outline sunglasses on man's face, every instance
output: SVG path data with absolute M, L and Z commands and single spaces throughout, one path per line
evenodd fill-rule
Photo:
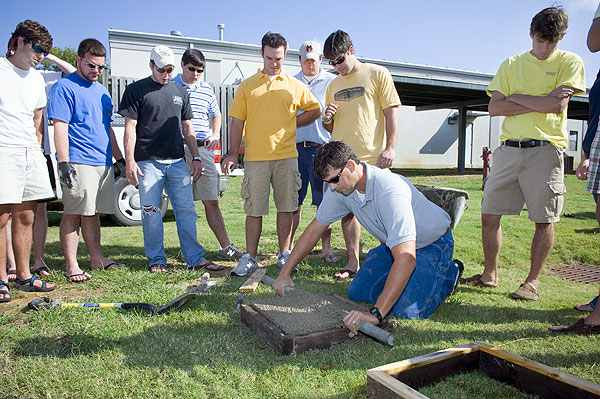
M 204 72 L 204 68 L 196 68 L 192 66 L 188 66 L 187 69 L 192 72 L 202 73 Z
M 98 69 L 99 73 L 100 72 L 107 67 L 105 66 L 107 65 L 96 65 L 92 63 L 88 62 L 85 62 L 86 66 L 91 69 Z
M 341 169 L 339 173 L 334 177 L 328 180 L 324 179 L 325 182 L 329 184 L 336 184 L 338 183 L 344 169 L 346 165 L 344 164 Z
M 330 65 L 335 67 L 335 66 L 340 64 L 344 62 L 345 60 L 345 54 L 339 57 L 335 60 L 331 61 L 330 59 L 329 63 Z
M 37 44 L 32 44 L 32 48 L 35 52 L 39 54 L 43 54 L 45 58 L 47 55 L 48 57 L 49 52 L 45 51 L 42 47 Z
M 167 72 L 165 73 L 170 74 L 174 71 L 174 67 L 170 66 L 161 68 L 159 68 L 155 65 L 154 65 L 157 72 L 161 74 Z

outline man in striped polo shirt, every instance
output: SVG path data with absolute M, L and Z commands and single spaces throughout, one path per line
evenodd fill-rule
M 193 114 L 192 122 L 196 136 L 197 144 L 203 167 L 203 172 L 200 178 L 193 183 L 194 201 L 201 200 L 204 205 L 206 218 L 209 225 L 220 244 L 218 255 L 219 259 L 238 260 L 243 255 L 229 239 L 218 203 L 219 187 L 219 175 L 215 165 L 215 156 L 214 151 L 220 141 L 221 115 L 214 91 L 208 83 L 200 79 L 205 68 L 205 58 L 201 51 L 194 49 L 188 49 L 182 56 L 181 65 L 183 72 L 175 77 L 173 81 L 185 87 L 190 96 L 190 102 Z M 191 166 L 192 158 L 189 148 L 185 145 L 185 156 L 189 169 Z

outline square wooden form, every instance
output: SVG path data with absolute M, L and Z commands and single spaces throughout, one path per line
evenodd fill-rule
M 241 306 L 241 321 L 245 324 L 256 334 L 262 338 L 277 351 L 284 355 L 297 354 L 311 350 L 322 350 L 350 339 L 348 336 L 349 331 L 345 328 L 334 328 L 297 335 L 288 334 L 283 331 L 276 325 L 268 319 L 252 304 L 245 304 Z M 340 300 L 350 304 L 358 310 L 368 311 L 367 310 L 353 302 L 334 294 L 332 295 Z M 387 318 L 378 326 L 392 333 L 393 327 Z
M 575 398 L 579 399 L 600 398 L 600 385 L 519 356 L 481 342 L 475 342 L 371 369 L 367 373 L 367 398 L 419 399 L 428 398 L 415 390 L 421 387 L 434 384 L 450 376 L 475 370 L 479 370 L 490 377 L 513 386 L 526 393 L 537 395 L 542 398 Z

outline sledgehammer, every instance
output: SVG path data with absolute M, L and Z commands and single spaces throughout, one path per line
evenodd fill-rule
M 393 334 L 372 324 L 367 322 L 363 322 L 359 329 L 359 331 L 381 342 L 390 346 L 394 346 L 394 338 Z M 265 274 L 262 278 L 262 282 L 272 287 L 275 280 L 271 277 Z M 287 294 L 295 289 L 287 285 L 284 289 L 284 293 Z M 344 316 L 348 312 L 342 312 Z

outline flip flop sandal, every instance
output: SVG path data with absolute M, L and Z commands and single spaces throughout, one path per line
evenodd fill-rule
M 158 272 L 163 273 L 167 272 L 167 265 L 165 264 L 159 263 L 161 264 L 153 264 L 148 267 L 148 271 L 152 273 L 154 273 Z
M 35 269 L 34 267 L 31 272 L 40 275 L 42 275 L 41 272 L 45 272 L 49 275 L 51 274 L 51 270 L 49 269 L 47 265 L 43 265 Z M 45 276 L 44 274 L 43 276 Z
M 600 334 L 600 325 L 585 324 L 585 319 L 581 318 L 575 323 L 569 326 L 555 326 L 549 327 L 549 331 L 565 334 L 579 334 L 583 335 L 594 334 Z
M 9 287 L 9 285 L 8 283 L 1 280 L 0 281 L 0 288 L 4 287 L 8 288 L 5 290 L 0 290 L 0 294 L 9 295 L 9 297 L 8 298 L 4 297 L 5 298 L 0 298 L 0 303 L 4 303 L 9 302 L 13 299 L 10 297 L 10 293 L 8 289 Z
M 353 278 L 356 274 L 356 273 L 357 272 L 346 269 L 341 269 L 343 270 L 340 270 L 334 274 L 333 278 L 339 280 L 345 280 Z M 348 275 L 347 277 L 340 277 L 345 273 L 349 274 Z
M 220 271 L 224 269 L 224 266 L 220 265 L 217 264 L 211 261 L 207 260 L 206 263 L 197 265 L 188 268 L 191 270 L 199 270 L 216 271 Z
M 109 270 L 124 267 L 124 265 L 117 262 L 112 262 L 108 264 L 107 265 L 94 268 L 91 268 L 92 271 L 99 270 Z
M 65 275 L 71 282 L 76 283 L 82 283 L 92 278 L 90 277 L 86 277 L 85 279 L 79 280 L 74 280 L 72 279 L 73 277 L 84 276 L 86 275 L 86 272 L 80 272 L 82 273 L 77 273 L 69 275 Z
M 35 275 L 27 279 L 23 280 L 19 279 L 15 279 L 15 288 L 23 291 L 32 292 L 48 292 L 54 290 L 57 286 L 51 287 L 47 287 L 47 282 L 39 280 L 42 282 L 41 287 L 35 286 L 33 282 L 40 279 Z
M 339 259 L 333 254 L 330 254 L 322 256 L 322 259 L 326 262 L 331 263 L 335 263 L 339 261 Z
M 481 287 L 495 288 L 497 285 L 492 284 L 483 282 L 481 279 L 482 274 L 476 274 L 472 276 L 467 278 L 460 278 L 459 280 L 459 284 L 468 285 L 470 286 Z

